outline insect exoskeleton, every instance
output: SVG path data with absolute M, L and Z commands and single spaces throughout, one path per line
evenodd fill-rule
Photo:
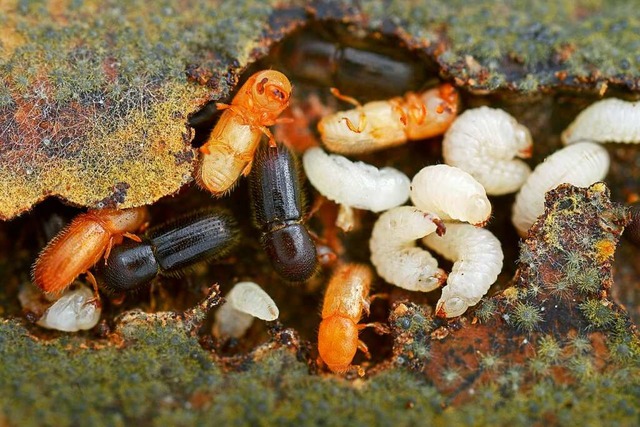
M 445 280 L 447 275 L 442 269 L 438 268 L 437 260 L 426 250 L 416 247 L 416 240 L 424 237 L 434 232 L 444 233 L 444 224 L 434 215 L 426 213 L 415 207 L 401 206 L 392 209 L 382 214 L 375 223 L 369 245 L 371 252 L 371 261 L 380 276 L 389 283 L 413 291 L 427 292 L 439 287 Z
M 465 171 L 455 167 L 441 164 L 425 167 L 416 174 L 412 180 L 410 196 L 414 205 L 422 211 L 432 213 L 443 220 L 457 220 L 481 226 L 487 222 L 491 214 L 491 205 L 486 195 L 484 187 Z
M 467 224 L 448 223 L 446 232 L 443 236 L 429 235 L 423 239 L 424 244 L 446 258 L 454 262 L 452 270 L 447 279 L 447 283 L 442 289 L 442 294 L 436 308 L 436 314 L 441 317 L 454 317 L 462 315 L 468 307 L 476 305 L 496 280 L 503 267 L 503 253 L 500 242 L 490 231 Z
M 279 310 L 272 298 L 257 284 L 253 282 L 238 282 L 225 297 L 226 301 L 216 312 L 215 317 L 215 322 L 213 328 L 213 334 L 218 337 L 227 337 L 238 338 L 242 337 L 251 326 L 255 317 L 267 321 L 272 321 L 277 319 L 279 315 Z
M 109 209 L 89 211 L 74 218 L 70 225 L 61 231 L 43 250 L 33 266 L 32 275 L 35 284 L 46 293 L 59 293 L 63 291 L 81 274 L 86 273 L 89 280 L 93 284 L 97 295 L 97 286 L 94 279 L 89 270 L 103 256 L 107 258 L 113 245 L 122 241 L 124 236 L 136 241 L 141 240 L 131 233 L 139 229 L 147 222 L 148 214 L 145 206 L 123 210 Z
M 429 77 L 424 62 L 408 51 L 397 46 L 381 46 L 379 40 L 373 40 L 373 46 L 363 46 L 363 40 L 357 40 L 355 44 L 353 38 L 345 37 L 344 39 L 328 37 L 324 28 L 319 31 L 310 30 L 306 28 L 297 34 L 288 37 L 277 48 L 279 61 L 283 64 L 289 74 L 297 80 L 302 80 L 320 86 L 347 89 L 355 96 L 364 97 L 368 99 L 384 99 L 420 87 Z
M 457 114 L 458 104 L 458 93 L 450 84 L 444 84 L 436 88 L 417 94 L 410 92 L 403 97 L 384 101 L 376 101 L 368 103 L 351 110 L 339 112 L 325 117 L 319 122 L 318 127 L 323 142 L 330 151 L 343 154 L 357 154 L 370 152 L 402 144 L 410 140 L 424 139 L 440 135 L 446 131 Z M 337 94 L 342 98 L 356 104 L 356 100 Z
M 273 147 L 263 143 L 256 156 L 256 165 L 250 177 L 252 208 L 255 225 L 262 230 L 261 244 L 268 255 L 273 267 L 280 276 L 292 282 L 305 281 L 314 274 L 317 268 L 316 248 L 304 224 L 304 210 L 303 195 L 300 182 L 300 173 L 297 160 L 290 150 L 280 143 Z
M 342 221 L 341 218 L 352 218 L 351 208 L 365 209 L 375 212 L 380 212 L 405 203 L 409 197 L 410 182 L 407 176 L 395 169 L 388 167 L 380 169 L 362 162 L 353 162 L 340 155 L 328 155 L 320 147 L 315 147 L 306 151 L 303 156 L 303 164 L 306 175 L 310 182 L 322 195 L 340 204 L 341 211 L 338 217 L 338 225 L 346 231 L 350 230 L 353 225 L 352 221 Z
M 544 207 L 545 193 L 563 183 L 567 183 L 580 187 L 586 187 L 604 178 L 608 172 L 610 160 L 608 153 L 602 146 L 595 143 L 584 142 L 573 144 L 555 152 L 538 165 L 525 182 L 516 197 L 512 213 L 512 223 L 523 237 L 539 216 L 544 213 Z
M 531 157 L 532 141 L 529 130 L 510 115 L 503 110 L 483 107 L 466 111 L 456 119 L 445 134 L 443 142 L 443 156 L 446 164 L 457 167 L 465 171 L 475 178 L 485 189 L 486 193 L 490 195 L 502 195 L 517 191 L 522 185 L 531 172 L 530 167 L 524 162 L 513 157 L 526 158 Z
M 630 102 L 612 98 L 596 102 L 580 113 L 567 129 L 562 134 L 562 139 L 565 144 L 571 144 L 582 141 L 601 142 L 640 143 L 640 101 Z
M 239 239 L 239 231 L 236 221 L 227 211 L 220 209 L 210 209 L 179 217 L 160 226 L 149 230 L 146 237 L 141 242 L 126 242 L 113 248 L 106 264 L 98 267 L 100 281 L 108 290 L 121 292 L 139 290 L 158 275 L 176 275 L 201 262 L 225 256 L 235 247 Z
M 325 293 L 322 311 L 322 321 L 319 328 L 318 337 L 318 350 L 321 358 L 330 370 L 337 373 L 341 373 L 348 370 L 358 348 L 368 352 L 366 345 L 358 339 L 359 331 L 366 325 L 357 325 L 361 318 L 363 310 L 368 314 L 369 304 L 368 300 L 372 277 L 371 271 L 366 265 L 356 264 L 346 264 L 337 268 L 330 280 Z
M 229 191 L 242 173 L 246 177 L 251 169 L 255 151 L 263 135 L 267 135 L 271 143 L 276 144 L 267 127 L 275 124 L 279 115 L 288 106 L 292 88 L 286 76 L 276 70 L 267 70 L 256 73 L 250 77 L 237 94 L 230 105 L 218 104 L 218 109 L 225 109 L 206 142 L 200 148 L 201 160 L 196 173 L 197 182 L 216 196 L 220 196 Z
M 53 329 L 66 332 L 76 332 L 80 330 L 87 330 L 92 328 L 98 323 L 101 313 L 101 309 L 99 305 L 87 303 L 95 296 L 91 289 L 84 285 L 80 285 L 75 289 L 69 289 L 56 301 L 48 308 L 37 322 L 38 325 L 48 329 Z

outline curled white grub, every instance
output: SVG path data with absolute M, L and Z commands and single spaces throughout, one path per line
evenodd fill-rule
M 599 142 L 640 143 L 640 101 L 634 102 L 629 102 L 614 98 L 610 98 L 596 102 L 581 112 L 566 130 L 562 134 L 563 144 L 571 144 L 582 141 Z
M 80 330 L 87 330 L 92 328 L 98 323 L 101 313 L 101 308 L 96 304 L 87 302 L 93 299 L 95 295 L 91 289 L 86 286 L 82 285 L 75 289 L 71 289 L 67 291 L 45 311 L 42 317 L 38 320 L 37 324 L 42 327 L 67 332 L 76 332 Z
M 447 285 L 443 287 L 441 297 L 437 303 L 436 314 L 441 317 L 454 317 L 462 315 L 469 307 L 477 304 L 496 280 L 503 267 L 503 253 L 500 242 L 490 231 L 467 224 L 453 224 L 447 224 L 447 231 L 442 237 L 432 234 L 425 237 L 423 241 L 428 248 L 432 249 L 448 259 L 454 262 L 452 270 L 447 279 Z
M 236 338 L 243 336 L 253 323 L 253 319 L 257 318 L 268 321 L 272 321 L 278 318 L 279 311 L 275 303 L 271 298 L 260 286 L 253 282 L 238 282 L 226 296 L 226 302 L 216 311 L 213 332 L 218 337 L 224 336 Z
M 604 178 L 608 172 L 610 160 L 608 153 L 602 146 L 595 143 L 583 142 L 570 145 L 552 154 L 536 167 L 525 183 L 516 197 L 512 213 L 512 223 L 523 237 L 539 216 L 544 213 L 545 193 L 563 183 L 567 183 L 580 187 L 586 187 Z
M 425 292 L 430 291 L 440 286 L 446 278 L 446 274 L 442 269 L 438 268 L 437 261 L 429 252 L 416 246 L 416 240 L 436 231 L 443 232 L 442 222 L 436 216 L 424 212 L 417 208 L 408 206 L 394 208 L 382 214 L 375 223 L 370 241 L 371 261 L 380 276 L 389 283 L 408 290 Z
M 503 195 L 517 191 L 522 185 L 531 172 L 530 167 L 523 161 L 516 158 L 527 158 L 531 157 L 532 141 L 529 130 L 524 126 L 518 123 L 515 118 L 502 110 L 485 107 L 468 110 L 456 119 L 446 133 L 443 142 L 443 156 L 446 164 L 460 168 L 475 178 L 485 189 L 488 195 Z
M 407 176 L 394 168 L 387 167 L 380 169 L 362 162 L 353 162 L 340 155 L 327 154 L 320 147 L 315 147 L 306 151 L 303 156 L 303 166 L 310 183 L 323 195 L 341 205 L 342 209 L 354 208 L 380 212 L 400 205 L 408 201 L 410 181 Z M 343 217 L 348 218 L 349 212 L 342 212 Z M 347 220 L 344 228 L 349 228 Z
M 456 167 L 440 164 L 442 165 L 427 166 L 417 173 L 412 180 L 410 197 L 414 205 L 422 211 L 432 213 L 444 220 L 457 220 L 482 226 L 489 219 L 491 212 L 491 206 L 483 186 L 479 183 L 469 174 Z

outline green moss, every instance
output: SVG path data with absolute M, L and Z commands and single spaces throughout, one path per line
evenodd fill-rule
M 556 362 L 561 358 L 562 349 L 554 337 L 550 335 L 545 335 L 538 340 L 537 352 L 540 357 L 550 362 Z
M 426 3 L 423 10 L 405 6 L 405 2 L 399 0 L 384 5 L 372 1 L 366 8 L 374 17 L 382 15 L 399 17 L 410 34 L 430 41 L 434 46 L 440 41 L 440 28 L 446 28 L 447 43 L 438 60 L 455 77 L 472 85 L 492 90 L 504 85 L 510 85 L 522 91 L 533 92 L 544 86 L 560 83 L 557 70 L 565 70 L 570 77 L 564 80 L 564 84 L 577 84 L 572 75 L 589 79 L 596 69 L 602 80 L 610 78 L 635 82 L 640 71 L 638 61 L 628 53 L 637 51 L 640 43 L 629 29 L 640 25 L 640 18 L 630 2 L 587 2 L 533 3 L 522 0 L 496 4 L 490 1 L 481 1 L 470 4 L 461 0 L 440 4 Z M 465 64 L 465 57 L 472 57 L 480 66 L 480 70 L 470 70 Z
M 481 322 L 486 322 L 490 319 L 493 318 L 496 313 L 497 308 L 497 304 L 494 299 L 485 299 L 480 305 L 474 313 Z
M 178 330 L 167 328 L 150 335 L 143 345 L 128 345 L 122 348 L 109 346 L 100 350 L 82 350 L 83 336 L 64 336 L 49 343 L 39 343 L 28 338 L 27 332 L 17 322 L 5 321 L 0 324 L 0 349 L 3 362 L 0 366 L 0 387 L 4 391 L 0 398 L 0 411 L 10 420 L 21 420 L 20 425 L 74 425 L 82 420 L 97 425 L 117 425 L 143 422 L 147 419 L 158 415 L 161 406 L 149 405 L 150 400 L 159 403 L 169 399 L 184 401 L 198 386 L 218 387 L 222 380 L 219 369 L 215 366 L 210 355 L 200 348 L 194 340 Z
M 590 299 L 579 305 L 579 308 L 581 312 L 585 317 L 589 323 L 591 328 L 596 329 L 602 329 L 612 324 L 615 319 L 615 312 L 610 307 L 610 303 L 596 299 Z
M 571 387 L 542 378 L 529 390 L 521 390 L 524 373 L 517 365 L 504 370 L 499 357 L 489 354 L 482 356 L 483 363 L 500 373 L 499 384 L 494 383 L 476 386 L 473 401 L 445 410 L 445 396 L 426 381 L 402 368 L 388 370 L 356 385 L 332 375 L 322 376 L 311 375 L 306 364 L 298 360 L 293 352 L 283 349 L 267 352 L 254 361 L 246 360 L 241 371 L 222 375 L 211 358 L 178 323 L 168 321 L 136 325 L 139 332 L 129 330 L 124 346 L 109 345 L 99 350 L 82 348 L 82 336 L 64 335 L 46 343 L 32 340 L 18 322 L 6 321 L 0 324 L 0 353 L 3 363 L 0 367 L 0 411 L 9 424 L 66 426 L 88 423 L 98 426 L 139 424 L 144 425 L 342 425 L 346 422 L 355 426 L 380 425 L 501 425 L 505 424 L 530 425 L 543 414 L 554 414 L 558 419 L 585 425 L 597 421 L 604 412 L 613 423 L 629 424 L 640 415 L 640 370 L 632 365 L 617 372 L 598 374 L 588 358 L 578 358 L 570 367 L 584 379 Z M 461 377 L 453 371 L 445 374 L 454 385 Z
M 509 320 L 519 329 L 525 332 L 530 333 L 538 327 L 539 323 L 543 321 L 543 317 L 540 309 L 530 303 L 524 303 L 519 301 L 514 307 Z
M 551 295 L 558 299 L 563 300 L 567 300 L 571 298 L 573 294 L 573 280 L 568 277 L 563 277 L 558 280 L 549 284 L 548 286 Z
M 397 305 L 393 310 L 390 319 L 393 333 L 396 338 L 395 351 L 398 355 L 394 360 L 397 365 L 408 367 L 415 370 L 422 369 L 428 361 L 430 357 L 430 349 L 431 341 L 430 334 L 434 327 L 434 322 L 431 316 L 427 315 L 424 310 L 420 305 L 408 302 Z
M 591 342 L 588 338 L 580 335 L 577 335 L 571 339 L 569 344 L 572 351 L 574 355 L 580 355 L 592 351 L 592 347 Z
M 28 7 L 29 13 L 22 13 L 20 5 L 10 1 L 2 8 L 8 15 L 10 28 L 0 31 L 1 40 L 7 34 L 11 50 L 0 53 L 0 116 L 3 120 L 0 155 L 0 218 L 12 217 L 49 194 L 58 195 L 75 204 L 100 208 L 106 206 L 128 207 L 151 203 L 165 195 L 174 193 L 192 179 L 193 162 L 178 160 L 180 153 L 188 152 L 193 157 L 186 117 L 198 109 L 209 97 L 218 98 L 227 95 L 234 80 L 211 81 L 216 90 L 188 81 L 186 70 L 189 65 L 196 64 L 219 76 L 246 65 L 272 10 L 268 2 L 239 1 L 216 4 L 197 0 L 184 3 L 168 2 L 82 2 L 73 7 L 66 5 Z M 20 150 L 10 149 L 9 141 Z
M 459 382 L 462 378 L 462 376 L 458 369 L 453 368 L 449 368 L 442 371 L 442 379 L 446 385 L 450 385 L 448 386 L 454 385 Z
M 534 357 L 527 362 L 527 366 L 530 372 L 538 376 L 545 376 L 548 374 L 551 364 L 548 359 L 541 357 Z
M 485 370 L 491 371 L 495 371 L 501 368 L 504 363 L 504 361 L 499 355 L 491 353 L 481 354 L 479 362 L 481 368 Z
M 593 377 L 595 372 L 595 367 L 594 367 L 592 358 L 589 356 L 576 356 L 578 357 L 573 357 L 568 360 L 568 368 L 578 379 L 583 380 L 586 378 Z
M 637 334 L 630 334 L 626 332 L 628 325 L 627 321 L 624 317 L 619 315 L 613 322 L 612 332 L 609 336 L 607 343 L 608 348 L 611 355 L 614 360 L 620 363 L 632 363 L 636 366 L 640 366 L 640 339 Z
M 583 294 L 593 294 L 597 292 L 601 287 L 602 282 L 600 273 L 598 269 L 594 267 L 589 267 L 576 273 L 574 277 L 576 284 L 577 289 Z

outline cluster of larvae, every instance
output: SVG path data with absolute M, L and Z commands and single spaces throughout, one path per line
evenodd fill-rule
M 317 125 L 326 153 L 319 145 L 306 150 L 301 159 L 306 176 L 319 193 L 340 205 L 338 225 L 347 232 L 354 226 L 354 208 L 381 212 L 370 238 L 371 262 L 384 281 L 409 290 L 427 292 L 444 285 L 435 313 L 446 318 L 459 316 L 482 299 L 502 269 L 503 255 L 499 240 L 483 226 L 490 220 L 491 204 L 487 196 L 518 192 L 513 210 L 513 224 L 522 236 L 542 212 L 545 192 L 565 182 L 584 187 L 604 178 L 609 162 L 607 152 L 596 143 L 605 140 L 638 141 L 638 121 L 601 133 L 601 122 L 614 115 L 611 109 L 624 109 L 626 118 L 639 116 L 637 104 L 603 101 L 584 111 L 562 136 L 568 146 L 549 157 L 532 172 L 524 160 L 532 154 L 531 133 L 505 111 L 485 107 L 468 110 L 458 117 L 458 94 L 450 84 L 392 99 L 363 104 L 334 90 L 336 96 L 355 105 L 354 109 L 327 115 Z M 226 211 L 211 210 L 188 216 L 144 232 L 148 219 L 144 207 L 120 211 L 113 210 L 91 211 L 78 217 L 45 248 L 33 268 L 34 283 L 47 294 L 61 295 L 84 272 L 95 291 L 73 289 L 43 314 L 39 324 L 64 331 L 92 327 L 99 317 L 99 287 L 122 292 L 137 290 L 158 275 L 179 273 L 197 263 L 226 256 L 238 240 L 237 224 Z M 229 193 L 242 174 L 250 178 L 253 217 L 263 246 L 276 272 L 288 282 L 304 282 L 318 270 L 317 249 L 306 226 L 298 161 L 289 148 L 276 142 L 268 127 L 282 121 L 278 117 L 289 104 L 292 87 L 286 75 L 270 69 L 252 75 L 229 104 L 217 104 L 223 114 L 200 150 L 197 183 L 218 198 Z M 319 358 L 334 372 L 347 372 L 358 349 L 368 352 L 357 333 L 367 325 L 383 329 L 377 324 L 358 324 L 368 310 L 373 271 L 367 265 L 338 263 L 326 289 L 318 338 Z M 240 282 L 227 294 L 227 301 L 216 313 L 213 333 L 220 337 L 241 337 L 256 317 L 270 322 L 278 317 L 277 305 L 256 283 Z M 444 164 L 426 166 L 411 179 L 390 166 L 381 169 L 348 159 L 341 154 L 357 155 L 443 134 Z M 429 249 L 454 262 L 449 274 L 439 267 L 436 258 L 415 243 L 419 239 Z M 98 280 L 88 271 L 97 263 Z M 61 318 L 67 319 L 65 328 L 59 326 Z M 410 199 L 413 206 L 402 206 Z M 269 142 L 260 143 L 265 134 Z

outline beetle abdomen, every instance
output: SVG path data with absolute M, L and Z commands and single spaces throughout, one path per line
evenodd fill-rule
M 308 232 L 304 226 L 300 224 L 292 224 L 284 228 L 270 232 L 264 234 L 261 239 L 262 246 L 268 255 L 273 267 L 279 275 L 293 282 L 298 282 L 306 280 L 313 275 L 317 268 L 317 259 L 315 246 Z

